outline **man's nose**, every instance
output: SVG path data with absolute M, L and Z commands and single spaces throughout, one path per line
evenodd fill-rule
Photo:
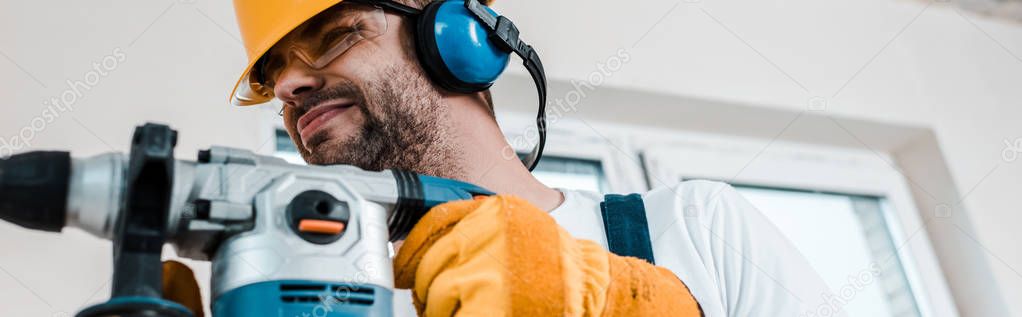
M 302 98 L 303 94 L 321 89 L 324 84 L 324 78 L 318 71 L 299 61 L 292 63 L 282 70 L 277 79 L 274 89 L 274 94 L 279 98 L 286 103 L 295 104 Z

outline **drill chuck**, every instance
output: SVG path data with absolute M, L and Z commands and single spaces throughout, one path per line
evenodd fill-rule
M 0 219 L 31 229 L 58 232 L 65 226 L 68 195 L 71 172 L 71 155 L 67 152 L 57 152 L 38 151 L 14 155 L 5 159 L 0 159 Z

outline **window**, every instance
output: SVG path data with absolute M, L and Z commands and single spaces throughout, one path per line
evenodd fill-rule
M 607 180 L 603 170 L 603 166 L 600 161 L 594 160 L 553 156 L 544 156 L 534 170 L 533 175 L 548 187 L 589 191 L 602 193 L 607 191 Z M 518 156 L 522 157 L 526 154 L 521 152 Z
M 844 307 L 849 316 L 920 316 L 919 312 L 901 262 L 896 254 L 896 246 L 887 223 L 882 198 L 876 197 L 747 186 L 739 186 L 735 188 L 778 227 L 817 271 L 838 298 L 848 297 L 850 304 Z
M 306 163 L 299 153 L 296 146 L 295 146 L 286 130 L 279 128 L 273 130 L 274 132 L 275 146 L 273 155 L 277 157 L 282 158 L 290 163 L 304 165 Z
M 600 193 L 630 193 L 641 192 L 646 189 L 643 172 L 636 154 L 613 145 L 625 142 L 617 139 L 608 143 L 607 136 L 597 134 L 583 123 L 566 118 L 555 119 L 551 119 L 547 127 L 548 137 L 543 156 L 533 174 L 542 182 L 550 187 L 566 189 L 590 191 Z M 503 133 L 520 157 L 530 152 L 535 141 L 535 116 L 511 113 L 497 112 L 497 119 Z
M 954 314 L 955 310 L 947 287 L 928 239 L 922 234 L 913 234 L 921 230 L 923 223 L 911 198 L 905 178 L 888 164 L 885 157 L 872 151 L 715 135 L 681 134 L 659 139 L 640 145 L 648 182 L 654 187 L 681 180 L 702 179 L 725 181 L 733 186 L 771 221 L 789 239 L 827 283 L 836 298 L 846 299 L 840 307 L 851 316 L 928 316 Z

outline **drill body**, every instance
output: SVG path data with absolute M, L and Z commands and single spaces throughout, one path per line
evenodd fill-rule
M 114 282 L 111 301 L 84 309 L 78 316 L 189 316 L 178 304 L 160 299 L 160 251 L 164 243 L 173 245 L 179 256 L 212 262 L 212 311 L 214 316 L 391 316 L 393 279 L 388 241 L 400 240 L 429 208 L 447 201 L 493 194 L 475 185 L 396 170 L 366 171 L 350 166 L 309 166 L 290 164 L 281 159 L 221 146 L 200 152 L 196 161 L 172 159 L 172 151 L 177 133 L 162 125 L 148 124 L 137 129 L 131 154 L 111 153 L 73 160 L 66 152 L 35 152 L 16 155 L 0 163 L 0 218 L 35 230 L 60 231 L 64 226 L 76 227 L 114 242 Z M 39 197 L 64 198 L 60 201 L 32 201 L 26 193 L 34 191 Z

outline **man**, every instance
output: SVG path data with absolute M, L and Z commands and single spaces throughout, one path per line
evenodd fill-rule
M 578 262 L 587 291 L 566 296 L 565 300 L 588 304 L 556 311 L 564 313 L 650 313 L 649 307 L 671 307 L 665 298 L 683 301 L 693 298 L 700 313 L 707 316 L 814 316 L 829 290 L 793 246 L 760 213 L 726 184 L 704 181 L 686 182 L 644 193 L 641 200 L 650 228 L 652 258 L 662 269 L 629 257 L 626 261 L 587 246 L 609 247 L 600 205 L 604 198 L 594 193 L 553 189 L 539 182 L 521 162 L 505 155 L 509 146 L 495 120 L 490 92 L 458 93 L 443 89 L 428 77 L 416 53 L 412 18 L 361 2 L 320 1 L 268 6 L 279 10 L 300 8 L 310 19 L 285 25 L 249 20 L 261 5 L 239 0 L 235 4 L 251 62 L 233 96 L 235 104 L 257 104 L 276 96 L 283 104 L 282 116 L 287 130 L 302 156 L 311 164 L 348 164 L 371 170 L 396 168 L 473 183 L 500 194 L 520 197 L 486 202 L 456 204 L 425 216 L 399 251 L 395 266 L 398 287 L 413 288 L 420 313 L 437 312 L 430 305 L 450 309 L 441 313 L 482 311 L 468 294 L 448 294 L 456 289 L 469 293 L 493 287 L 526 287 L 500 271 L 518 270 L 512 263 L 529 266 L 546 258 L 530 258 L 529 251 L 544 249 L 552 241 L 511 231 L 523 217 L 537 226 L 545 226 L 547 215 L 529 213 L 534 209 L 545 211 L 563 228 L 553 228 L 551 239 L 561 241 L 560 261 L 546 267 L 566 267 Z M 495 245 L 473 244 L 485 252 L 453 251 L 452 263 L 426 263 L 442 242 L 431 240 L 441 227 L 471 222 L 452 238 L 464 245 L 498 239 L 521 253 L 486 254 Z M 617 277 L 607 274 L 608 270 L 642 276 L 629 297 L 612 298 Z M 454 279 L 441 280 L 444 270 L 465 275 L 496 274 L 510 282 L 484 283 Z M 624 310 L 610 306 L 646 305 L 637 297 L 658 299 L 641 310 Z M 500 258 L 500 263 L 467 268 L 474 261 L 486 261 L 486 257 Z M 431 0 L 408 1 L 403 4 L 421 8 Z M 681 315 L 681 311 L 653 311 L 661 315 Z M 544 284 L 540 277 L 532 287 L 539 292 Z M 520 294 L 523 290 L 513 289 L 496 294 Z M 557 235 L 567 230 L 577 241 Z M 636 290 L 653 294 L 645 297 L 636 295 Z M 453 298 L 455 305 L 435 298 Z M 666 267 L 673 276 L 660 275 Z M 261 39 L 254 33 L 273 34 Z M 433 269 L 436 274 L 422 277 Z

